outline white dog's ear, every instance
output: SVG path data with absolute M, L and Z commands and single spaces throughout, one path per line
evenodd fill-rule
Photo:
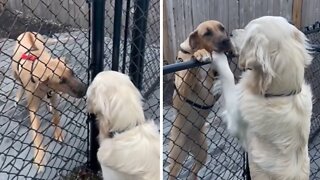
M 102 92 L 104 92 L 103 89 L 104 88 L 102 84 L 101 86 L 97 85 L 99 86 L 89 86 L 88 90 L 87 91 L 87 109 L 88 113 L 96 114 L 97 118 L 102 117 L 105 119 L 109 119 L 110 112 L 110 108 L 109 101 L 106 99 L 109 97 L 105 97 L 103 93 L 100 93 Z M 99 93 L 98 91 L 102 91 Z
M 184 50 L 190 52 L 194 52 L 199 49 L 200 39 L 197 31 L 193 31 L 195 32 L 192 32 L 189 36 L 184 42 L 180 44 L 180 47 Z
M 264 93 L 267 89 L 269 85 L 270 85 L 275 74 L 273 70 L 271 57 L 269 56 L 270 52 L 269 45 L 269 41 L 265 35 L 257 33 L 256 34 L 251 36 L 245 43 L 242 49 L 241 48 L 239 63 L 240 67 L 247 69 L 253 70 L 259 73 L 259 84 L 261 92 Z
M 307 38 L 304 33 L 303 33 L 297 29 L 294 29 L 293 34 L 293 39 L 294 39 L 305 48 L 301 50 L 306 52 L 303 52 L 305 62 L 304 60 L 304 62 L 305 66 L 309 66 L 310 65 L 313 58 L 310 54 L 311 53 L 307 50 L 310 49 L 311 49 L 310 45 Z
M 241 66 L 246 69 L 256 70 L 260 70 L 264 73 L 274 74 L 273 73 L 272 68 L 270 63 L 269 50 L 269 40 L 262 34 L 258 34 L 257 32 L 257 34 L 250 37 L 245 43 L 241 51 L 240 60 L 239 59 L 240 66 Z

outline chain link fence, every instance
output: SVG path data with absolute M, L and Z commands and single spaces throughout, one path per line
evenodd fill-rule
M 211 66 L 194 62 L 185 63 L 182 65 L 177 64 L 168 66 L 164 66 L 164 79 L 163 90 L 164 96 L 163 129 L 164 137 L 163 141 L 164 147 L 163 153 L 164 175 L 164 179 L 186 179 L 191 176 L 196 164 L 201 168 L 197 175 L 199 179 L 209 180 L 214 179 L 219 179 L 223 180 L 230 179 L 234 180 L 241 179 L 248 179 L 248 167 L 246 163 L 246 154 L 235 139 L 227 131 L 225 125 L 220 119 L 221 109 L 221 101 L 219 97 L 220 92 L 215 90 L 213 85 L 213 93 L 210 93 L 210 83 L 214 82 L 214 76 L 207 72 Z M 314 25 L 305 29 L 305 33 L 315 47 L 313 53 L 314 59 L 312 64 L 306 71 L 306 79 L 311 84 L 314 98 L 313 113 L 311 124 L 311 129 L 309 142 L 310 168 L 310 179 L 314 180 L 320 178 L 319 164 L 320 162 L 320 142 L 319 135 L 320 127 L 319 120 L 320 110 L 318 97 L 320 96 L 318 76 L 320 72 L 320 28 L 319 23 L 315 23 Z M 234 74 L 237 82 L 239 79 L 241 72 L 237 67 L 236 59 L 230 61 L 230 67 Z M 207 74 L 207 79 L 195 79 L 200 82 L 201 87 L 195 86 L 190 79 L 199 77 L 197 73 Z M 174 178 L 172 178 L 173 173 L 170 174 L 170 164 L 174 164 L 178 171 Z M 191 99 L 185 99 L 182 94 L 188 91 L 192 94 L 196 95 Z M 191 107 L 193 106 L 199 107 L 200 111 Z M 178 72 L 177 69 L 186 69 Z M 207 106 L 198 106 L 203 104 Z M 206 158 L 199 158 L 202 157 L 207 156 Z
M 0 60 L 0 179 L 71 179 L 102 178 L 91 173 L 87 166 L 90 146 L 89 137 L 89 123 L 85 106 L 85 97 L 78 98 L 67 90 L 63 93 L 59 92 L 59 84 L 69 82 L 70 75 L 84 84 L 89 85 L 90 53 L 91 44 L 90 35 L 90 2 L 83 0 L 62 0 L 56 1 L 38 0 L 34 1 L 0 0 L 0 45 L 1 49 Z M 146 25 L 145 36 L 135 37 L 139 39 L 145 39 L 145 45 L 137 51 L 144 59 L 142 68 L 138 72 L 141 76 L 141 90 L 145 98 L 145 111 L 147 117 L 159 120 L 159 80 L 160 76 L 159 61 L 160 53 L 159 44 L 160 34 L 159 1 L 153 0 L 147 1 L 149 3 L 145 13 L 140 17 Z M 105 70 L 110 70 L 113 63 L 111 60 L 113 44 L 113 32 L 111 28 L 117 12 L 114 8 L 115 1 L 106 1 L 105 13 L 107 14 L 105 21 Z M 124 73 L 130 74 L 129 69 L 132 54 L 131 47 L 135 45 L 132 38 L 132 30 L 135 26 L 134 17 L 130 16 L 128 20 L 128 26 L 123 25 L 123 32 L 120 37 L 120 48 L 127 48 L 126 54 L 122 49 L 118 55 L 126 60 Z M 29 85 L 37 86 L 48 81 L 41 80 L 43 73 L 38 74 L 31 78 L 35 71 L 39 71 L 38 64 L 44 65 L 53 62 L 60 62 L 63 56 L 68 60 L 63 64 L 63 72 L 70 72 L 67 77 L 62 78 L 56 67 L 52 68 L 46 67 L 43 72 L 48 72 L 58 81 L 48 89 L 41 87 L 41 90 L 30 90 Z M 37 47 L 30 48 L 21 41 L 16 41 L 19 35 L 27 31 L 40 33 L 43 37 L 45 50 L 38 54 L 36 53 Z M 27 77 L 18 73 L 18 76 L 14 76 L 12 63 L 17 55 L 20 72 L 25 71 L 29 78 L 27 82 L 20 83 L 18 79 Z M 131 1 L 129 8 L 130 15 L 134 14 L 140 5 L 138 1 Z M 13 50 L 17 42 L 22 47 L 26 48 L 22 55 Z M 25 90 L 21 99 L 16 103 L 16 95 L 20 87 Z M 30 103 L 40 100 L 40 106 L 34 110 L 30 110 Z M 62 139 L 55 138 L 55 133 L 60 127 L 62 131 Z M 52 103 L 52 94 L 58 94 L 57 102 Z M 127 12 L 124 2 L 121 16 Z M 49 59 L 43 60 L 45 53 L 49 54 Z M 71 89 L 80 89 L 71 85 Z M 36 161 L 35 157 L 40 157 L 40 161 Z M 57 124 L 57 113 L 60 119 Z M 35 114 L 35 118 L 29 115 Z M 56 108 L 52 104 L 57 104 Z M 127 36 L 124 35 L 127 30 Z M 36 36 L 38 40 L 40 36 Z

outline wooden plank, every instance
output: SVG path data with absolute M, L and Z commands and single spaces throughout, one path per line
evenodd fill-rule
M 163 25 L 163 60 L 169 63 L 169 64 L 174 63 L 174 59 L 172 43 L 170 41 L 171 38 L 169 32 L 169 27 L 168 22 L 169 24 L 169 18 L 167 8 L 167 1 L 163 1 L 163 23 L 162 21 Z
M 281 16 L 286 18 L 288 21 L 292 22 L 292 14 L 293 0 L 280 0 L 280 14 Z
M 293 4 L 292 8 L 293 6 L 292 13 L 292 21 L 295 26 L 300 29 L 302 24 L 301 22 L 302 8 L 302 0 L 293 0 Z
M 225 25 L 228 32 L 231 33 L 233 29 L 237 29 L 240 28 L 239 22 L 240 24 L 239 11 L 239 1 L 237 0 L 229 0 L 228 3 L 228 10 L 229 8 L 228 15 L 228 23 L 229 24 Z
M 194 28 L 192 27 L 194 27 L 193 22 L 193 17 L 192 19 L 193 13 L 192 4 L 192 0 L 184 0 L 183 6 L 184 8 L 184 14 L 183 12 L 184 18 L 184 23 L 183 23 L 185 31 L 185 36 L 191 32 L 192 32 Z

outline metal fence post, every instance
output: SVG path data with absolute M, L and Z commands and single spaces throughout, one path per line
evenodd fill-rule
M 141 90 L 142 88 L 143 73 L 144 63 L 145 44 L 146 38 L 146 29 L 148 13 L 149 0 L 136 0 L 135 3 L 135 11 L 133 19 L 132 41 L 131 48 L 129 72 L 130 77 L 131 77 L 133 82 L 137 88 Z
M 112 60 L 112 67 L 111 69 L 115 71 L 118 71 L 119 67 L 119 59 L 120 45 L 121 29 L 122 11 L 122 0 L 115 0 L 115 5 L 114 22 L 113 37 L 113 41 Z
M 127 0 L 126 13 L 125 23 L 124 32 L 124 39 L 123 56 L 122 69 L 122 73 L 125 73 L 126 67 L 127 50 L 128 33 L 129 28 L 130 12 L 130 8 L 131 0 Z
M 91 48 L 92 62 L 91 66 L 92 68 L 92 81 L 96 75 L 104 69 L 104 26 L 105 4 L 105 0 L 93 0 L 92 11 L 92 44 Z M 90 142 L 89 149 L 89 163 L 90 169 L 96 172 L 100 169 L 100 166 L 97 159 L 97 151 L 99 146 L 98 139 L 99 130 L 98 129 L 95 118 L 92 116 L 90 116 L 90 129 L 89 136 L 90 134 L 89 144 Z

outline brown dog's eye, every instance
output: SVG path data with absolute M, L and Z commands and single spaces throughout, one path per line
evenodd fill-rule
M 226 29 L 221 25 L 219 25 L 219 27 L 220 31 L 224 31 Z
M 213 34 L 213 32 L 209 29 L 207 29 L 207 30 L 204 34 L 203 36 L 212 36 Z
M 60 79 L 59 84 L 63 84 L 67 82 L 67 79 L 63 77 L 61 78 Z

